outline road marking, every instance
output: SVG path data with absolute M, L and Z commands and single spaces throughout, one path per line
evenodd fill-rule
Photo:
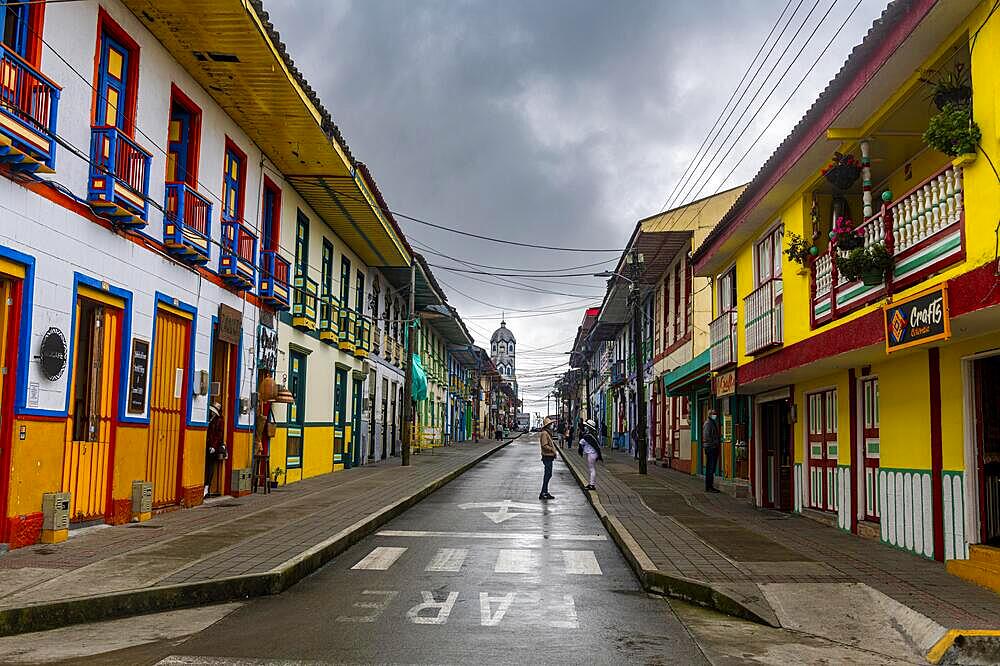
M 507 594 L 502 597 L 491 597 L 487 592 L 480 592 L 481 619 L 481 626 L 497 626 L 500 622 L 514 601 L 516 593 L 512 592 Z M 491 602 L 499 602 L 500 605 L 495 613 L 491 613 Z
M 377 532 L 377 536 L 392 537 L 420 537 L 443 538 L 494 539 L 506 540 L 510 539 L 519 540 L 583 541 L 606 541 L 607 537 L 599 534 L 581 535 L 534 533 L 492 532 L 456 532 L 434 531 L 385 530 Z
M 536 551 L 524 549 L 500 549 L 494 567 L 494 573 L 517 573 L 521 574 L 532 573 L 537 570 L 538 566 L 536 558 Z
M 459 595 L 459 592 L 450 592 L 444 601 L 439 602 L 435 600 L 433 592 L 427 591 L 420 591 L 424 601 L 410 609 L 407 613 L 407 617 L 412 623 L 419 624 L 445 624 Z M 420 615 L 421 611 L 430 610 L 437 612 L 432 616 Z
M 468 554 L 468 549 L 440 548 L 425 569 L 425 571 L 440 572 L 459 572 Z
M 585 550 L 562 550 L 565 566 L 565 573 L 570 574 L 595 575 L 602 575 L 602 571 L 593 551 Z
M 374 601 L 354 602 L 353 607 L 357 608 L 374 610 L 371 614 L 359 616 L 340 616 L 335 620 L 339 622 L 362 623 L 371 623 L 380 617 L 383 612 L 400 593 L 397 591 L 379 591 L 363 590 L 362 595 L 380 596 L 384 598 L 379 601 Z
M 386 570 L 390 568 L 402 554 L 406 552 L 407 548 L 391 547 L 376 547 L 364 558 L 351 568 L 355 570 Z
M 532 504 L 522 503 L 510 500 L 501 500 L 503 501 L 467 503 L 459 504 L 458 508 L 464 510 L 474 508 L 497 508 L 497 512 L 483 512 L 484 515 L 497 524 L 504 522 L 509 519 L 522 515 L 526 515 L 526 513 L 509 512 L 511 508 L 520 509 L 525 512 L 538 511 L 545 511 L 543 507 L 537 504 Z
M 566 608 L 566 620 L 557 620 L 552 622 L 551 626 L 555 628 L 578 629 L 579 627 L 578 618 L 575 606 L 575 601 L 573 596 L 568 594 L 563 597 Z

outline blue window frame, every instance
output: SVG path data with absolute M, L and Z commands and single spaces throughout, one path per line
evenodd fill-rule
M 18 4 L 11 4 L 6 0 L 0 0 L 0 33 L 3 43 L 11 50 L 23 58 L 27 59 L 29 24 L 29 14 L 31 5 L 22 2 Z
M 263 190 L 262 215 L 261 244 L 261 250 L 277 250 L 276 225 L 278 210 L 279 195 L 273 188 L 266 185 Z
M 173 101 L 171 108 L 171 114 L 168 132 L 168 182 L 184 182 L 195 188 L 194 175 L 190 164 L 192 157 L 192 128 L 193 118 L 191 113 Z
M 245 176 L 245 169 L 244 158 L 231 147 L 226 149 L 225 156 L 225 167 L 223 181 L 223 191 L 224 197 L 223 214 L 225 219 L 231 221 L 241 221 L 243 217 L 243 184 Z
M 101 38 L 101 49 L 98 80 L 98 90 L 95 123 L 98 126 L 107 126 L 127 130 L 127 111 L 131 82 L 129 78 L 129 50 L 105 32 Z

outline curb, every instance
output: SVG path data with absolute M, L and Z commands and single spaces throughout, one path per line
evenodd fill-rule
M 708 583 L 683 577 L 670 575 L 658 570 L 653 563 L 617 517 L 606 511 L 595 491 L 583 490 L 596 513 L 638 578 L 643 589 L 649 592 L 694 603 L 730 615 L 772 627 L 780 627 L 776 620 L 766 619 L 749 607 Z M 581 472 L 568 462 L 562 448 L 557 448 L 558 453 L 582 489 L 586 485 Z
M 83 597 L 13 608 L 0 609 L 0 637 L 53 629 L 75 624 L 96 622 L 281 593 L 423 499 L 514 441 L 514 437 L 485 451 L 480 455 L 433 481 L 414 493 L 390 504 L 314 546 L 269 572 L 236 576 L 189 583 Z

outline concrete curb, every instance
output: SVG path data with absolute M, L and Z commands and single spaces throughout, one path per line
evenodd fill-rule
M 11 608 L 0 609 L 0 637 L 52 629 L 75 624 L 94 622 L 281 593 L 420 501 L 512 442 L 517 436 L 491 448 L 454 470 L 436 479 L 414 493 L 388 505 L 268 572 L 90 596 Z
M 583 490 L 585 495 L 646 591 L 698 604 L 726 614 L 773 627 L 781 627 L 776 618 L 768 619 L 723 591 L 706 582 L 667 574 L 657 569 L 654 564 L 617 517 L 607 512 L 595 491 Z M 582 489 L 587 484 L 581 472 L 569 463 L 563 450 L 559 447 L 558 453 Z

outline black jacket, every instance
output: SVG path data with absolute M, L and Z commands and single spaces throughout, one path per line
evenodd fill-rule
M 707 448 L 718 447 L 721 445 L 721 433 L 719 425 L 715 419 L 709 418 L 704 423 L 702 429 L 702 446 Z

